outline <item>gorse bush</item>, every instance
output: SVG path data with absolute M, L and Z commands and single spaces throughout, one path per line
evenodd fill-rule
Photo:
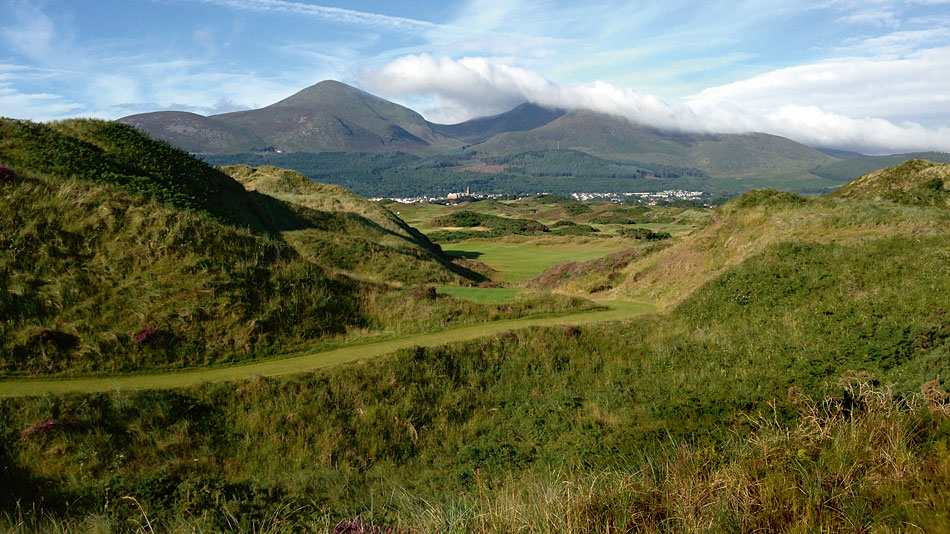
M 770 207 L 792 205 L 805 203 L 807 199 L 801 195 L 791 192 L 779 191 L 772 189 L 757 189 L 744 193 L 726 205 L 736 208 Z

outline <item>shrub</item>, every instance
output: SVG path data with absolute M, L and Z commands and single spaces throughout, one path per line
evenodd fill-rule
M 667 232 L 657 232 L 644 228 L 635 228 L 631 229 L 625 228 L 626 229 L 621 229 L 618 235 L 625 237 L 639 240 L 656 241 L 669 239 L 673 236 Z
M 733 207 L 740 208 L 767 207 L 771 207 L 783 205 L 797 205 L 807 203 L 807 199 L 801 195 L 792 192 L 780 191 L 768 188 L 749 191 L 740 196 L 729 204 Z

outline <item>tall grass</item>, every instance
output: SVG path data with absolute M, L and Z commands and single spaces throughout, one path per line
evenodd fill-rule
M 750 417 L 754 430 L 746 437 L 734 436 L 716 448 L 673 442 L 618 469 L 597 470 L 575 469 L 552 473 L 482 478 L 476 471 L 471 489 L 462 494 L 426 497 L 396 488 L 360 513 L 361 519 L 338 520 L 321 513 L 315 503 L 278 505 L 259 518 L 236 515 L 230 505 L 213 504 L 196 515 L 184 514 L 151 519 L 145 509 L 136 505 L 125 524 L 108 515 L 94 515 L 81 520 L 65 520 L 21 507 L 0 518 L 0 524 L 12 533 L 39 532 L 61 533 L 110 532 L 127 528 L 137 532 L 418 532 L 475 533 L 740 532 L 762 531 L 771 532 L 941 532 L 950 524 L 950 457 L 946 455 L 950 408 L 945 394 L 897 396 L 862 377 L 848 377 L 837 395 L 818 400 L 794 391 L 790 392 L 798 410 L 797 423 L 785 424 L 768 411 Z

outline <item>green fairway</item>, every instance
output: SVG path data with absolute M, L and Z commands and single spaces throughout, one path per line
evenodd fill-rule
M 427 347 L 472 340 L 506 331 L 537 326 L 577 325 L 625 319 L 637 315 L 657 311 L 656 307 L 649 304 L 620 301 L 600 301 L 610 309 L 581 312 L 553 317 L 508 320 L 463 327 L 430 334 L 413 335 L 385 341 L 345 347 L 327 351 L 306 351 L 281 358 L 220 368 L 108 377 L 57 379 L 17 379 L 0 381 L 0 397 L 12 397 L 79 392 L 89 393 L 122 390 L 164 389 L 190 386 L 205 383 L 250 379 L 256 376 L 276 376 L 307 372 L 344 363 L 385 356 L 399 350 L 420 346 Z
M 596 242 L 580 243 L 539 244 L 519 243 L 492 243 L 479 240 L 471 240 L 452 244 L 444 251 L 448 255 L 478 260 L 501 272 L 499 279 L 515 283 L 531 278 L 552 265 L 569 261 L 580 261 L 598 258 L 630 246 L 629 243 L 617 240 L 600 240 Z
M 469 287 L 447 286 L 436 287 L 437 293 L 451 296 L 454 298 L 466 300 L 478 303 L 491 304 L 505 303 L 514 300 L 519 290 L 512 288 L 489 288 Z

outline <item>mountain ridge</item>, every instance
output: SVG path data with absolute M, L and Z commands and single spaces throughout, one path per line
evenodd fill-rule
M 830 156 L 785 138 L 752 134 L 762 146 L 764 138 L 774 140 L 768 148 L 745 142 L 750 136 L 727 134 L 703 135 L 661 130 L 595 111 L 550 109 L 533 103 L 524 103 L 506 112 L 450 125 L 429 122 L 415 111 L 340 82 L 327 79 L 263 108 L 213 115 L 201 122 L 198 116 L 161 112 L 128 116 L 117 120 L 135 126 L 156 137 L 185 144 L 186 149 L 200 154 L 219 155 L 231 153 L 277 151 L 284 152 L 402 152 L 426 156 L 468 146 L 490 156 L 509 154 L 520 148 L 535 150 L 570 148 L 617 159 L 632 159 L 660 164 L 698 167 L 723 173 L 738 171 L 743 174 L 765 171 L 802 171 L 836 160 Z M 769 167 L 761 165 L 761 151 L 768 158 L 770 149 L 780 151 Z M 200 139 L 201 128 L 191 123 L 199 123 L 208 133 L 209 141 L 202 143 Z M 199 131 L 183 142 L 183 132 L 193 132 L 197 127 Z M 219 139 L 229 139 L 231 143 L 213 142 Z

